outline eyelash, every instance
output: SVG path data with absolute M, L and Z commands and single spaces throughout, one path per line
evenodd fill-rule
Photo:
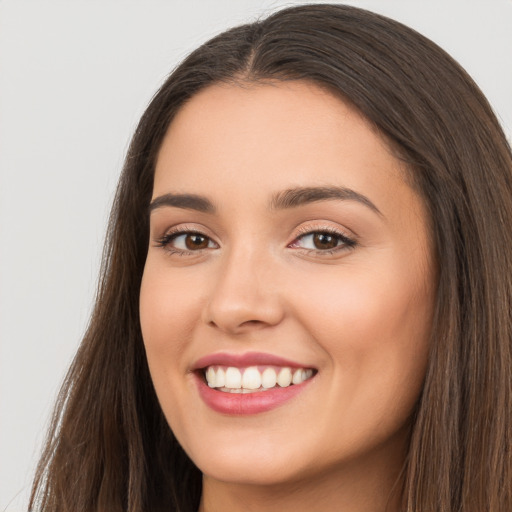
M 340 230 L 330 227 L 324 227 L 313 229 L 305 227 L 301 227 L 298 231 L 298 234 L 289 246 L 295 244 L 297 240 L 303 239 L 307 236 L 318 234 L 325 234 L 337 238 L 339 245 L 331 249 L 301 249 L 304 251 L 311 253 L 311 252 L 322 255 L 331 255 L 340 252 L 355 248 L 358 242 L 355 239 L 348 236 Z
M 211 238 L 199 231 L 195 229 L 191 228 L 187 228 L 187 226 L 180 226 L 179 228 L 175 228 L 170 231 L 160 238 L 155 241 L 156 246 L 164 249 L 171 255 L 176 255 L 185 256 L 201 252 L 201 249 L 194 251 L 179 249 L 175 248 L 170 245 L 172 241 L 181 236 L 186 235 L 197 235 L 205 238 L 211 241 Z
M 330 255 L 349 250 L 357 246 L 357 241 L 341 231 L 331 227 L 324 227 L 313 229 L 304 227 L 299 229 L 298 235 L 294 239 L 287 247 L 293 246 L 298 240 L 303 239 L 307 236 L 318 234 L 323 234 L 330 235 L 337 238 L 339 245 L 331 249 L 311 249 L 297 248 L 308 254 Z M 211 241 L 212 239 L 203 233 L 195 229 L 188 229 L 185 225 L 179 228 L 173 229 L 160 238 L 155 240 L 155 245 L 166 250 L 169 254 L 174 255 L 186 256 L 204 251 L 205 249 L 193 250 L 195 251 L 179 249 L 172 247 L 171 242 L 177 238 L 184 235 L 197 235 L 205 238 Z

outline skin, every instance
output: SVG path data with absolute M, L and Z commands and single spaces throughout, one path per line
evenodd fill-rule
M 141 325 L 151 373 L 162 409 L 179 442 L 204 475 L 201 512 L 315 510 L 352 512 L 398 510 L 398 495 L 391 492 L 404 461 L 412 412 L 424 380 L 435 291 L 436 275 L 424 204 L 405 179 L 405 171 L 383 140 L 355 109 L 314 85 L 302 81 L 261 85 L 212 85 L 195 96 L 178 113 L 166 135 L 157 160 L 153 199 L 169 193 L 192 193 L 207 197 L 216 206 L 216 213 L 166 206 L 152 209 L 149 247 L 140 296 Z M 319 371 L 299 395 L 275 409 L 255 415 L 235 416 L 213 412 L 200 398 L 191 368 L 200 357 L 217 352 L 240 354 L 250 351 L 269 353 L 303 363 Z M 379 211 L 358 200 L 329 199 L 283 209 L 268 208 L 271 196 L 292 187 L 345 187 L 365 196 Z M 158 241 L 173 229 L 203 232 L 206 248 L 176 254 L 191 237 L 182 236 L 163 247 Z M 335 230 L 356 242 L 346 246 L 335 237 L 336 251 L 316 247 L 311 232 Z

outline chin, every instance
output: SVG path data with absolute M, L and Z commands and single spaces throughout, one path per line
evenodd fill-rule
M 193 453 L 189 455 L 196 465 L 205 476 L 219 481 L 244 485 L 256 485 L 269 486 L 298 480 L 306 475 L 308 465 L 300 461 L 298 455 L 299 449 L 293 451 L 276 449 L 277 444 L 252 442 L 248 437 L 243 445 L 232 445 L 210 444 L 210 448 L 206 447 L 198 453 Z

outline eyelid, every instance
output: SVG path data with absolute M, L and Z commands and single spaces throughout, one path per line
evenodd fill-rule
M 307 224 L 298 227 L 292 241 L 285 246 L 307 254 L 313 254 L 322 256 L 326 256 L 352 249 L 358 244 L 357 236 L 348 233 L 346 229 L 326 224 Z M 199 255 L 205 251 L 220 248 L 220 245 L 204 226 L 199 226 L 196 224 L 178 224 L 166 229 L 162 236 L 154 238 L 155 246 L 163 249 L 172 254 L 184 255 Z M 332 235 L 338 239 L 339 244 L 332 248 L 313 248 L 301 247 L 297 242 L 305 237 L 323 233 Z M 208 246 L 203 248 L 189 249 L 173 247 L 171 242 L 181 236 L 198 234 L 199 235 L 208 239 Z M 210 243 L 214 244 L 214 247 L 209 247 Z
M 167 228 L 161 236 L 155 236 L 154 239 L 155 247 L 162 248 L 170 253 L 186 255 L 191 254 L 198 254 L 205 250 L 210 250 L 214 248 L 208 247 L 203 249 L 191 250 L 174 248 L 170 246 L 171 242 L 175 239 L 185 235 L 196 234 L 204 237 L 215 244 L 217 249 L 219 246 L 214 237 L 206 232 L 210 231 L 203 227 L 198 227 L 197 225 L 179 224 L 178 225 Z
M 211 231 L 204 226 L 200 224 L 192 223 L 178 223 L 171 226 L 166 226 L 165 229 L 157 229 L 155 234 L 154 234 L 153 238 L 161 238 L 165 236 L 174 235 L 182 233 L 195 233 L 200 234 L 213 240 L 216 238 L 211 232 Z
M 358 240 L 357 236 L 347 233 L 347 230 L 340 227 L 335 227 L 331 225 L 319 224 L 315 225 L 303 225 L 299 227 L 293 241 L 287 246 L 290 247 L 299 240 L 315 234 L 324 233 L 332 235 L 338 238 L 342 243 L 331 249 L 312 249 L 297 247 L 295 249 L 311 254 L 312 253 L 326 256 L 352 249 L 358 245 Z

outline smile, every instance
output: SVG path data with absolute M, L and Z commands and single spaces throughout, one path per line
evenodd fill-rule
M 276 388 L 285 388 L 294 385 L 298 385 L 309 379 L 313 376 L 314 372 L 311 368 L 298 368 L 267 366 L 253 366 L 242 368 L 231 366 L 210 366 L 204 369 L 205 378 L 208 386 L 222 392 L 233 393 L 240 393 L 244 394 L 267 391 Z
M 208 407 L 218 413 L 230 415 L 251 415 L 266 412 L 284 405 L 309 388 L 316 379 L 318 372 L 316 368 L 300 362 L 290 360 L 271 354 L 252 352 L 242 354 L 216 353 L 204 357 L 195 362 L 191 369 L 199 396 Z

